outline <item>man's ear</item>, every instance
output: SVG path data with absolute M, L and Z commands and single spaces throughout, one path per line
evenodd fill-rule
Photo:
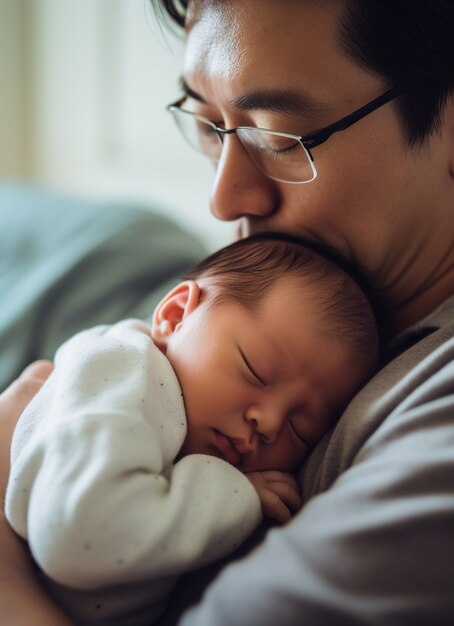
M 152 339 L 159 349 L 165 352 L 169 337 L 177 330 L 183 319 L 197 307 L 200 301 L 201 290 L 197 282 L 192 280 L 188 280 L 179 284 L 168 293 L 160 302 L 154 311 L 152 323 Z

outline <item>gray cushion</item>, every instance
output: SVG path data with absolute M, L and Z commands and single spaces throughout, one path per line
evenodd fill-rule
M 103 203 L 64 197 L 30 187 L 1 184 L 0 189 L 0 279 L 1 308 L 0 321 L 0 391 L 31 361 L 38 358 L 52 358 L 58 346 L 79 329 L 100 323 L 111 323 L 125 317 L 149 317 L 156 302 L 170 285 L 178 281 L 178 276 L 206 253 L 201 243 L 167 218 L 143 208 L 123 203 Z

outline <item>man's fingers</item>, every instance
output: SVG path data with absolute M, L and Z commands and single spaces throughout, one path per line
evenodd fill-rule
M 10 446 L 13 430 L 22 412 L 42 386 L 50 374 L 53 368 L 52 362 L 46 361 L 37 361 L 28 366 L 22 373 L 4 392 L 0 394 L 0 502 L 3 498 L 7 479 L 9 472 L 9 462 Z
M 16 410 L 22 410 L 39 390 L 49 376 L 53 369 L 53 364 L 49 361 L 41 360 L 32 363 L 26 367 L 19 377 L 8 387 L 0 397 L 0 401 L 6 401 L 10 404 L 14 404 Z
M 45 360 L 38 360 L 28 365 L 21 374 L 18 380 L 31 379 L 43 382 L 48 378 L 53 369 L 53 365 L 51 361 Z
M 40 389 L 53 370 L 53 365 L 50 361 L 40 360 L 29 365 L 21 374 L 4 392 L 0 394 L 0 424 L 4 430 L 0 433 L 2 439 L 8 431 L 14 427 L 20 415 L 24 409 Z

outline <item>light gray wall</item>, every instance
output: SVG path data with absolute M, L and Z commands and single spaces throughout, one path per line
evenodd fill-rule
M 19 178 L 27 174 L 29 170 L 29 163 L 28 152 L 30 148 L 27 124 L 28 117 L 27 104 L 27 66 L 26 62 L 27 40 L 27 19 L 26 6 L 27 0 L 0 0 L 0 178 Z
M 7 88 L 0 93 L 0 130 L 7 139 L 0 147 L 0 177 L 21 174 L 28 179 L 65 192 L 100 197 L 133 199 L 161 209 L 201 235 L 213 249 L 231 239 L 232 226 L 219 223 L 208 212 L 208 200 L 213 174 L 211 165 L 184 144 L 171 118 L 164 110 L 166 104 L 178 96 L 177 80 L 181 70 L 183 43 L 176 38 L 163 34 L 153 18 L 147 0 L 0 0 L 0 70 Z

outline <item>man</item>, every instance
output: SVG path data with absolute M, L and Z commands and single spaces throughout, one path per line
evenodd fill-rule
M 214 160 L 217 170 L 210 209 L 219 219 L 238 220 L 239 237 L 263 230 L 296 232 L 333 246 L 361 267 L 385 302 L 390 343 L 384 368 L 360 393 L 342 417 L 336 429 L 314 451 L 300 477 L 307 505 L 287 528 L 271 531 L 264 543 L 244 561 L 227 568 L 209 588 L 200 605 L 182 620 L 184 626 L 247 626 L 354 624 L 450 624 L 454 622 L 453 566 L 454 534 L 454 339 L 454 227 L 454 53 L 453 49 L 454 9 L 452 3 L 437 1 L 378 2 L 353 0 L 191 0 L 183 19 L 187 37 L 183 84 L 185 98 L 170 107 L 185 135 Z M 180 14 L 171 1 L 162 2 L 175 18 Z

